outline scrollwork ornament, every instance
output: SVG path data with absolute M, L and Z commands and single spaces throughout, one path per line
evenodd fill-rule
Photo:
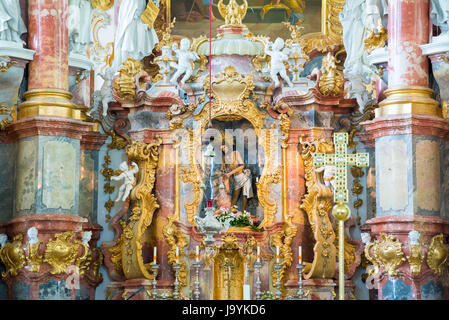
M 398 275 L 397 268 L 401 266 L 406 260 L 403 253 L 402 248 L 402 243 L 392 235 L 381 233 L 380 236 L 380 240 L 375 240 L 371 245 L 373 253 L 372 259 L 374 260 L 377 265 L 383 267 L 384 272 L 388 273 L 388 275 L 393 277 Z
M 27 260 L 30 272 L 36 272 L 36 273 L 40 272 L 41 264 L 42 264 L 43 256 L 38 253 L 39 247 L 39 246 L 44 242 L 40 241 L 38 243 L 34 244 L 32 244 L 28 243 L 28 251 Z
M 6 243 L 0 250 L 0 258 L 5 266 L 7 271 L 1 273 L 3 278 L 9 276 L 15 276 L 18 274 L 18 270 L 23 268 L 26 264 L 26 260 L 24 251 L 22 247 L 23 234 L 19 234 L 14 237 L 12 242 Z
M 184 256 L 184 248 L 188 245 L 186 236 L 181 232 L 173 222 L 173 217 L 170 217 L 167 224 L 163 227 L 163 235 L 168 244 L 170 248 L 167 254 L 169 264 L 172 265 L 176 263 L 176 247 L 178 247 L 180 257 Z M 187 270 L 185 261 L 181 261 L 177 262 L 181 265 L 181 267 L 178 272 L 178 280 L 181 287 L 187 285 Z
M 433 272 L 439 276 L 442 276 L 444 271 L 447 269 L 447 265 L 449 254 L 449 245 L 444 243 L 444 238 L 443 234 L 438 234 L 432 238 L 427 254 L 427 263 L 429 267 Z
M 74 265 L 78 252 L 79 244 L 73 242 L 74 232 L 66 232 L 64 233 L 60 233 L 55 235 L 54 239 L 49 240 L 46 246 L 46 249 L 44 257 L 44 262 L 50 265 L 53 269 L 49 272 L 54 275 L 59 274 L 66 273 L 69 266 Z
M 92 7 L 95 9 L 107 10 L 113 6 L 114 4 L 114 0 L 91 0 Z

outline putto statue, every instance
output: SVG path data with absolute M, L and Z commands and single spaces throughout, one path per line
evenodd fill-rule
M 69 0 L 69 47 L 72 52 L 83 55 L 86 55 L 86 51 L 88 46 L 93 42 L 91 30 L 90 25 L 91 27 L 92 8 L 90 0 Z
M 431 7 L 430 17 L 434 25 L 438 26 L 441 30 L 441 34 L 437 37 L 433 37 L 432 42 L 440 42 L 442 41 L 449 42 L 449 0 L 431 0 Z
M 146 8 L 146 0 L 122 0 L 119 10 L 117 29 L 114 44 L 114 59 L 113 68 L 116 72 L 121 65 L 121 64 L 129 58 L 137 60 L 141 60 L 152 53 L 154 47 L 159 41 L 154 28 L 143 22 L 141 18 Z M 150 0 L 158 7 L 159 7 L 159 0 Z
M 275 83 L 275 87 L 277 87 L 281 84 L 278 78 L 278 73 L 282 79 L 288 83 L 289 87 L 294 87 L 292 82 L 287 74 L 286 68 L 283 62 L 288 60 L 288 47 L 283 50 L 284 46 L 284 40 L 281 38 L 277 38 L 274 43 L 268 42 L 265 47 L 265 53 L 271 57 L 271 62 L 270 75 L 272 79 Z M 271 50 L 269 49 L 271 45 Z
M 229 2 L 226 6 L 223 2 L 223 0 L 219 0 L 218 7 L 220 13 L 225 20 L 225 25 L 242 25 L 242 22 L 247 12 L 248 4 L 246 0 L 244 0 L 242 5 L 237 4 L 236 0 L 229 0 Z
M 112 176 L 111 179 L 115 181 L 119 181 L 124 180 L 123 184 L 120 186 L 117 197 L 115 201 L 120 201 L 120 199 L 125 202 L 132 189 L 135 182 L 135 174 L 140 170 L 135 162 L 132 162 L 132 166 L 128 167 L 127 161 L 125 161 L 120 164 L 119 169 L 123 172 L 118 176 Z
M 111 67 L 106 67 L 104 74 L 100 73 L 99 72 L 99 76 L 103 78 L 104 82 L 100 90 L 94 93 L 94 99 L 93 106 L 88 113 L 89 117 L 94 111 L 97 111 L 101 103 L 102 107 L 102 111 L 103 117 L 106 117 L 108 109 L 108 103 L 114 101 L 112 94 L 114 71 Z
M 185 86 L 185 83 L 191 76 L 193 72 L 193 62 L 200 59 L 197 53 L 189 51 L 191 43 L 189 39 L 183 38 L 180 43 L 180 47 L 179 50 L 176 43 L 173 44 L 172 49 L 176 54 L 178 61 L 173 67 L 177 70 L 173 76 L 170 81 L 172 84 L 176 84 L 179 77 L 183 74 L 185 74 L 181 80 L 181 84 Z
M 83 244 L 85 244 L 88 248 L 89 246 L 89 242 L 91 239 L 92 235 L 92 231 L 85 231 L 84 233 L 83 231 L 82 240 Z
M 28 31 L 25 25 L 21 16 L 21 9 L 19 0 L 0 0 L 0 40 L 15 42 L 23 46 L 24 42 L 20 37 L 20 36 Z
M 37 228 L 33 227 L 32 227 L 27 230 L 28 242 L 30 245 L 34 245 L 38 243 L 39 241 L 38 236 L 38 232 Z

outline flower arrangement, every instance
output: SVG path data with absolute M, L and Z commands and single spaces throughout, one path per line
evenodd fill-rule
M 245 211 L 239 211 L 237 207 L 235 206 L 229 208 L 223 208 L 216 210 L 215 214 L 215 218 L 219 221 L 223 223 L 227 220 L 230 220 L 230 227 L 245 227 L 249 226 L 254 230 L 258 232 L 263 232 L 265 228 L 259 228 L 260 223 L 257 218 L 252 216 L 249 212 Z
M 275 296 L 275 294 L 270 291 L 264 291 L 261 300 L 277 300 Z

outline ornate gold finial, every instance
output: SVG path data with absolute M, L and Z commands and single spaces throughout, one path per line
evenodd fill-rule
M 322 63 L 321 72 L 322 74 L 320 78 L 319 87 L 320 92 L 324 95 L 335 95 L 335 96 L 339 95 L 343 87 L 344 77 L 341 71 L 338 70 L 336 64 L 336 58 L 330 52 L 323 58 Z
M 300 39 L 302 36 L 302 34 L 304 27 L 299 24 L 293 25 L 291 23 L 287 22 L 282 22 L 282 24 L 288 28 L 291 33 L 291 39 L 286 40 L 286 46 L 289 46 L 294 43 L 300 43 Z
M 176 17 L 174 17 L 172 22 L 168 24 L 166 28 L 163 32 L 162 34 L 162 38 L 155 46 L 155 47 L 157 50 L 161 50 L 162 47 L 167 46 L 171 46 L 173 41 L 172 39 L 172 35 L 171 34 L 176 22 Z
M 220 0 L 218 4 L 218 8 L 221 15 L 225 20 L 225 26 L 243 26 L 242 22 L 247 12 L 248 4 L 246 0 L 244 0 L 242 5 L 237 4 L 236 0 L 229 0 L 229 2 L 226 6 L 223 2 L 223 0 Z
M 377 34 L 374 29 L 370 31 L 369 32 L 368 36 L 364 39 L 365 48 L 369 54 L 376 49 L 384 47 L 388 38 L 388 34 L 387 31 L 383 25 L 381 19 L 379 19 L 377 29 L 379 30 Z

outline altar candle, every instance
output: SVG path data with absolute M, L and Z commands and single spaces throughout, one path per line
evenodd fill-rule
M 280 261 L 279 258 L 279 246 L 276 246 L 276 262 L 278 265 Z
M 157 247 L 154 247 L 153 254 L 153 263 L 156 264 L 157 264 Z
M 199 263 L 199 246 L 196 246 L 196 256 L 195 254 L 196 258 L 196 263 Z
M 257 246 L 257 263 L 260 263 L 260 248 L 261 247 Z
M 298 251 L 298 264 L 302 264 L 302 248 L 303 247 L 299 246 Z
M 178 264 L 179 260 L 179 249 L 177 245 L 176 247 L 176 264 Z

